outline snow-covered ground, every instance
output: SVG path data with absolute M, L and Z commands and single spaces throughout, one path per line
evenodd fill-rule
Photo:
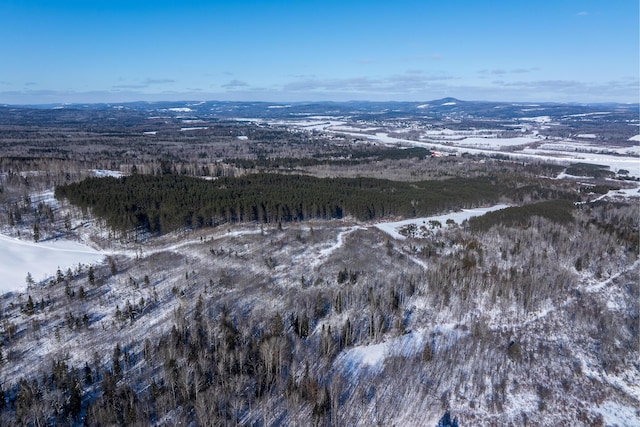
M 347 349 L 340 354 L 334 363 L 345 371 L 349 372 L 352 376 L 356 376 L 360 373 L 362 369 L 369 369 L 375 371 L 379 370 L 387 357 L 397 356 L 408 357 L 412 356 L 421 352 L 425 344 L 425 331 L 414 331 L 401 336 L 381 343 L 366 345 L 362 345 Z
M 207 127 L 183 127 L 179 130 L 183 132 L 186 131 L 202 130 L 206 130 L 209 128 Z
M 607 426 L 630 427 L 637 427 L 638 419 L 637 408 L 628 407 L 612 401 L 607 400 L 594 410 L 602 415 Z
M 470 138 L 465 138 L 457 142 L 458 145 L 490 149 L 493 150 L 513 146 L 522 146 L 540 141 L 540 138 L 524 137 L 503 138 L 489 137 L 468 137 Z
M 114 170 L 95 169 L 91 171 L 95 174 L 96 177 L 120 177 L 122 176 L 122 172 Z M 52 196 L 50 200 L 54 200 Z M 53 195 L 53 192 L 50 194 Z
M 459 339 L 469 334 L 469 331 L 454 323 L 436 325 L 429 329 L 416 330 L 380 343 L 355 346 L 345 350 L 336 358 L 335 365 L 355 377 L 365 369 L 372 371 L 376 371 L 380 369 L 388 357 L 402 357 L 406 358 L 414 356 L 423 351 L 425 345 L 431 346 L 432 350 L 445 349 L 449 348 Z
M 542 124 L 543 123 L 550 123 L 552 120 L 550 116 L 538 116 L 534 117 L 523 117 L 519 119 L 522 121 L 529 121 Z
M 351 233 L 358 229 L 364 229 L 361 227 L 353 226 L 345 230 L 340 231 L 337 236 L 336 242 L 329 247 L 324 248 L 319 251 L 318 258 L 316 263 L 320 261 L 323 258 L 325 258 L 338 249 L 343 246 L 345 237 Z
M 534 131 L 518 136 L 504 138 L 498 137 L 498 131 L 492 133 L 486 129 L 459 131 L 445 128 L 441 129 L 419 129 L 421 136 L 418 140 L 393 137 L 389 134 L 400 133 L 407 129 L 391 129 L 385 132 L 378 131 L 374 134 L 368 133 L 381 128 L 364 127 L 350 123 L 345 118 L 328 116 L 311 116 L 301 120 L 278 120 L 270 123 L 308 130 L 316 130 L 366 139 L 387 145 L 418 146 L 443 152 L 494 155 L 498 154 L 525 161 L 545 161 L 566 164 L 577 162 L 584 162 L 609 166 L 611 171 L 628 170 L 630 176 L 640 177 L 640 146 L 620 147 L 611 147 L 596 145 L 597 134 L 579 134 L 577 139 L 543 139 Z M 521 118 L 522 121 L 536 123 L 523 126 L 526 128 L 552 124 L 552 118 L 547 116 Z M 640 141 L 640 134 L 629 139 L 631 141 Z
M 392 222 L 382 222 L 375 225 L 378 229 L 401 241 L 407 238 L 398 232 L 400 229 L 409 225 L 412 224 L 416 225 L 418 229 L 423 226 L 429 228 L 430 226 L 430 221 L 438 221 L 445 228 L 447 220 L 452 220 L 458 225 L 472 217 L 484 215 L 485 213 L 502 209 L 509 207 L 509 205 L 500 204 L 489 207 L 470 209 L 466 209 L 456 212 L 428 217 L 424 217 Z
M 79 243 L 67 240 L 57 240 L 45 241 L 37 243 L 18 239 L 0 234 L 0 293 L 22 290 L 27 286 L 26 277 L 30 272 L 35 282 L 39 282 L 55 275 L 58 267 L 64 272 L 69 268 L 73 269 L 79 264 L 92 264 L 100 261 L 104 258 L 105 253 Z
M 370 132 L 375 131 L 379 129 L 379 127 L 364 127 L 344 126 L 335 126 L 331 129 L 337 132 Z
M 565 140 L 560 141 L 555 141 L 540 143 L 535 149 L 539 150 L 572 153 L 580 152 L 581 153 L 596 153 L 611 154 L 627 156 L 640 156 L 640 145 L 625 147 L 604 147 L 596 142 Z
M 640 188 L 630 188 L 628 189 L 612 190 L 605 194 L 593 200 L 594 201 L 605 199 L 619 199 L 636 198 L 640 198 Z

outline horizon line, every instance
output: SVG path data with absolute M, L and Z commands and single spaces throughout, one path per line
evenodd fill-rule
M 418 101 L 406 100 L 369 100 L 365 99 L 339 100 L 300 100 L 296 101 L 240 100 L 207 99 L 157 100 L 112 101 L 70 102 L 47 102 L 25 103 L 0 103 L 0 107 L 34 107 L 57 106 L 100 105 L 138 104 L 141 103 L 151 104 L 174 103 L 188 103 L 192 102 L 205 103 L 226 103 L 245 104 L 249 103 L 262 104 L 274 104 L 278 105 L 293 104 L 297 105 L 331 103 L 337 104 L 360 103 L 381 104 L 388 103 L 421 104 L 442 101 L 450 101 L 472 103 L 512 104 L 535 105 L 553 104 L 560 105 L 624 105 L 629 106 L 640 105 L 640 101 L 635 102 L 603 101 L 582 102 L 578 101 L 497 101 L 481 99 L 463 99 L 452 97 L 445 97 Z

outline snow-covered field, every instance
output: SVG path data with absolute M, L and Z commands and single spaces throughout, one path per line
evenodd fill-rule
M 45 241 L 37 243 L 18 239 L 0 234 L 0 294 L 25 289 L 27 285 L 26 280 L 26 275 L 30 272 L 35 282 L 39 282 L 55 275 L 58 267 L 64 272 L 69 268 L 74 269 L 79 264 L 92 264 L 100 261 L 104 258 L 105 253 L 79 243 L 67 240 L 57 240 Z
M 489 149 L 493 150 L 513 146 L 522 146 L 540 141 L 540 138 L 524 137 L 503 138 L 489 137 L 468 137 L 470 138 L 465 138 L 457 142 L 457 145 Z
M 544 139 L 535 131 L 505 138 L 498 137 L 498 130 L 491 132 L 486 129 L 459 131 L 445 128 L 441 129 L 420 129 L 420 139 L 406 139 L 389 136 L 394 133 L 404 133 L 406 129 L 391 129 L 385 132 L 378 131 L 374 134 L 368 133 L 381 128 L 355 126 L 344 118 L 328 116 L 314 116 L 299 120 L 278 120 L 270 123 L 308 130 L 316 130 L 366 139 L 386 145 L 417 146 L 449 153 L 461 153 L 494 155 L 499 154 L 514 159 L 555 162 L 567 165 L 574 162 L 585 162 L 609 166 L 611 171 L 628 170 L 630 176 L 640 177 L 640 145 L 625 147 L 608 147 L 597 143 L 597 134 L 579 134 L 576 139 Z M 548 116 L 520 118 L 535 124 L 527 127 L 550 124 L 553 120 Z M 631 142 L 640 140 L 639 135 L 630 138 Z
M 600 144 L 581 141 L 553 141 L 540 144 L 537 148 L 539 150 L 575 153 L 598 153 L 637 156 L 640 155 L 640 146 L 625 147 L 621 148 L 609 147 L 604 147 Z

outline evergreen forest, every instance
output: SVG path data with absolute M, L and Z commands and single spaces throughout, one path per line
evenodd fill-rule
M 363 221 L 391 217 L 413 217 L 496 202 L 506 191 L 506 187 L 488 178 L 460 178 L 438 181 L 426 181 L 410 183 L 370 178 L 318 178 L 310 176 L 261 173 L 213 180 L 176 175 L 134 175 L 123 177 L 88 178 L 82 181 L 56 187 L 55 196 L 60 199 L 65 198 L 84 210 L 90 209 L 92 213 L 106 220 L 111 227 L 122 232 L 139 227 L 154 233 L 166 233 L 183 227 L 192 228 L 239 222 L 275 223 L 316 219 L 337 219 L 349 216 Z

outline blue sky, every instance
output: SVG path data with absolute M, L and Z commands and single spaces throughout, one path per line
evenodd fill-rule
M 322 100 L 423 101 L 450 96 L 466 100 L 590 102 L 639 102 L 639 0 L 493 0 L 294 1 L 86 0 L 2 0 L 0 10 L 0 103 L 18 104 L 72 102 L 120 102 L 142 100 L 318 101 Z

